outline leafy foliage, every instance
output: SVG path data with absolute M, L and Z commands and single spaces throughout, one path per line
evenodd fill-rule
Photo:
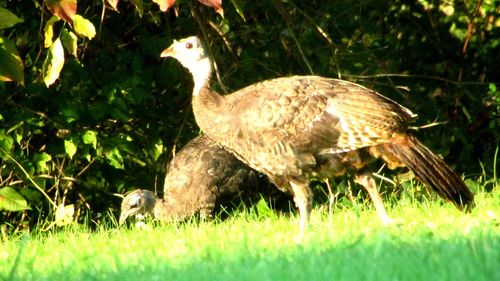
M 2 209 L 10 211 L 17 211 L 26 210 L 30 209 L 25 198 L 20 194 L 13 188 L 9 187 L 5 187 L 0 189 L 0 209 Z
M 472 177 L 493 174 L 494 151 L 498 147 L 500 127 L 500 96 L 498 87 L 500 72 L 497 66 L 500 44 L 500 12 L 493 0 L 473 1 L 386 1 L 372 0 L 359 2 L 345 1 L 225 1 L 223 18 L 221 1 L 200 1 L 203 5 L 182 1 L 104 1 L 48 0 L 44 1 L 0 1 L 0 82 L 0 153 L 0 189 L 9 187 L 23 196 L 31 210 L 0 213 L 1 220 L 25 227 L 14 222 L 26 220 L 33 225 L 41 214 L 57 221 L 80 220 L 82 212 L 90 212 L 94 219 L 110 208 L 115 211 L 120 198 L 114 195 L 136 187 L 161 188 L 166 163 L 175 150 L 199 132 L 190 111 L 191 80 L 172 60 L 159 61 L 159 53 L 174 39 L 197 33 L 203 37 L 217 63 L 218 71 L 216 87 L 222 92 L 229 92 L 263 79 L 292 74 L 315 74 L 351 80 L 375 89 L 419 113 L 418 134 L 434 151 L 441 153 L 452 166 Z M 425 129 L 427 124 L 447 124 Z
M 19 18 L 14 14 L 8 10 L 2 7 L 0 7 L 0 17 L 2 18 L 2 22 L 0 22 L 0 29 L 3 29 L 8 28 L 18 23 L 23 22 L 23 20 Z
M 24 66 L 15 46 L 11 41 L 6 38 L 0 37 L 0 59 L 2 63 L 0 66 L 0 81 L 14 81 L 23 84 L 24 82 Z

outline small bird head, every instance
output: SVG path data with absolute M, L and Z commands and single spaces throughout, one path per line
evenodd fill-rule
M 199 63 L 208 57 L 201 41 L 198 37 L 194 36 L 190 36 L 179 40 L 175 40 L 168 48 L 163 51 L 160 56 L 164 58 L 171 57 L 176 59 L 186 68 L 193 72 L 193 70 L 199 67 Z
M 154 193 L 148 190 L 142 189 L 138 189 L 133 191 L 126 195 L 122 202 L 121 207 L 121 211 L 119 221 L 120 226 L 129 216 L 136 215 L 153 214 L 156 202 L 158 198 Z

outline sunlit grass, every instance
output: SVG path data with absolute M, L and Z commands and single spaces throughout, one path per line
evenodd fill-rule
M 239 213 L 222 222 L 188 223 L 177 225 L 148 225 L 141 229 L 130 227 L 117 228 L 111 223 L 104 223 L 97 231 L 90 232 L 83 226 L 75 226 L 56 231 L 31 233 L 12 237 L 0 247 L 0 278 L 4 280 L 499 280 L 500 268 L 500 191 L 477 194 L 477 206 L 471 214 L 464 214 L 438 200 L 421 203 L 403 199 L 388 211 L 399 222 L 388 226 L 382 226 L 373 208 L 345 208 L 339 203 L 330 218 L 324 209 L 314 209 L 308 234 L 301 240 L 297 241 L 298 227 L 296 217 L 287 215 L 259 216 L 250 211 Z

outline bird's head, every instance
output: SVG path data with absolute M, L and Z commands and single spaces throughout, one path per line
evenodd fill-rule
M 164 58 L 171 57 L 177 60 L 186 68 L 193 74 L 194 86 L 193 95 L 198 95 L 201 88 L 208 85 L 212 70 L 212 64 L 200 39 L 196 35 L 179 40 L 175 40 L 167 49 L 163 50 L 160 56 Z
M 153 214 L 155 206 L 157 200 L 157 196 L 152 192 L 148 190 L 138 189 L 133 191 L 126 195 L 122 202 L 121 207 L 121 211 L 119 221 L 120 226 L 129 216 L 136 215 Z
M 169 57 L 175 58 L 177 60 L 186 68 L 192 72 L 197 68 L 202 61 L 208 58 L 207 54 L 201 41 L 198 37 L 194 36 L 190 36 L 179 40 L 175 40 L 167 49 L 163 50 L 160 56 L 164 58 Z

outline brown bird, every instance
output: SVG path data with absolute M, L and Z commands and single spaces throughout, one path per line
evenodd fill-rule
M 119 220 L 120 225 L 124 223 L 127 218 L 134 215 L 139 218 L 147 215 L 151 215 L 155 218 L 161 219 L 163 200 L 157 197 L 155 193 L 149 190 L 143 189 L 136 189 L 126 195 L 122 201 L 121 206 L 121 210 Z
M 306 227 L 310 216 L 312 196 L 308 183 L 313 176 L 327 177 L 338 176 L 347 172 L 353 174 L 357 182 L 364 186 L 369 193 L 382 220 L 390 221 L 379 195 L 372 175 L 365 167 L 371 158 L 382 158 L 390 168 L 406 166 L 424 183 L 432 188 L 438 195 L 454 204 L 460 209 L 467 210 L 473 206 L 473 195 L 457 174 L 418 140 L 407 131 L 409 123 L 415 119 L 415 115 L 404 107 L 374 91 L 357 84 L 341 80 L 315 76 L 295 76 L 266 80 L 249 86 L 228 95 L 222 96 L 210 90 L 212 63 L 199 39 L 193 36 L 175 42 L 161 53 L 161 57 L 173 57 L 193 74 L 194 86 L 192 104 L 196 122 L 207 136 L 256 170 L 267 175 L 274 184 L 282 190 L 292 192 L 295 203 L 299 209 L 301 235 Z
M 237 159 L 233 155 L 214 143 L 204 135 L 200 135 L 192 140 L 180 150 L 170 162 L 165 178 L 163 199 L 157 197 L 154 192 L 143 189 L 134 190 L 122 200 L 119 222 L 121 225 L 129 216 L 151 214 L 157 219 L 164 222 L 184 220 L 198 214 L 202 218 L 212 218 L 215 208 L 233 199 L 248 198 L 257 201 L 260 195 L 265 195 L 266 199 L 278 200 L 283 195 L 275 192 L 275 188 L 270 186 L 266 178 Z

